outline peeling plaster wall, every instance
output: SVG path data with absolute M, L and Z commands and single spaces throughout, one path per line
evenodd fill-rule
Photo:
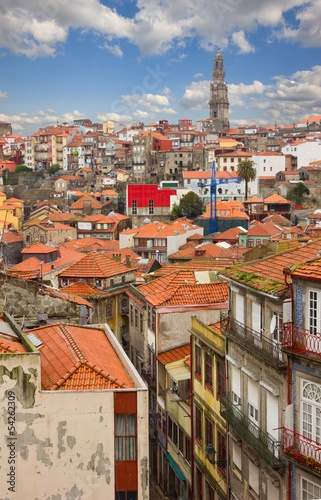
M 52 500 L 77 499 L 92 500 L 113 499 L 115 494 L 114 445 L 114 391 L 40 391 L 40 357 L 38 353 L 29 354 L 0 354 L 0 406 L 2 431 L 0 435 L 0 472 L 1 498 L 12 499 Z M 148 500 L 148 424 L 147 391 L 138 391 L 138 413 L 137 417 L 138 437 L 138 500 Z M 8 419 L 8 408 L 12 409 L 8 402 L 12 397 L 12 390 L 15 395 L 15 421 L 9 425 L 14 425 L 16 432 L 15 436 L 9 436 Z M 10 467 L 14 467 L 14 474 L 10 477 Z M 14 457 L 13 466 L 7 462 Z M 14 492 L 7 489 L 14 486 Z

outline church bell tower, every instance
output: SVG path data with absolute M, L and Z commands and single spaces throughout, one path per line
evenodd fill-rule
M 223 131 L 229 128 L 229 110 L 228 91 L 228 87 L 224 80 L 225 79 L 224 60 L 219 48 L 214 60 L 214 70 L 212 71 L 213 83 L 210 84 L 210 99 L 209 103 L 210 109 L 210 117 L 213 121 L 213 128 L 217 131 Z

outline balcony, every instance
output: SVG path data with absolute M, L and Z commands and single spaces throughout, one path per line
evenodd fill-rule
M 222 312 L 221 315 L 221 330 L 228 338 L 241 345 L 247 350 L 256 356 L 278 369 L 286 369 L 286 357 L 282 351 L 280 344 L 265 336 L 261 333 L 256 331 L 234 319 L 229 316 L 228 313 Z
M 313 333 L 309 330 L 294 326 L 291 322 L 287 323 L 284 323 L 282 333 L 282 347 L 285 351 L 304 356 L 317 360 L 321 361 L 321 333 Z
M 301 464 L 318 472 L 321 473 L 321 443 L 318 443 L 295 432 L 289 429 L 283 428 L 283 432 L 282 447 L 283 452 L 290 460 L 294 460 L 301 463 Z
M 125 306 L 121 306 L 121 315 L 128 315 L 129 313 L 129 306 L 127 305 Z
M 275 441 L 269 434 L 264 432 L 239 409 L 239 407 L 233 404 L 226 395 L 222 395 L 220 401 L 220 412 L 223 417 L 241 437 L 245 439 L 262 458 L 274 468 L 279 468 L 284 465 L 281 458 L 280 453 L 281 441 Z
M 155 389 L 155 374 L 152 372 L 151 367 L 147 367 L 149 366 L 145 364 L 143 366 L 142 365 L 141 374 L 143 378 L 147 384 L 150 389 Z

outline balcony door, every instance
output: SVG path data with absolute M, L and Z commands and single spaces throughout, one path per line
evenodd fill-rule
M 321 443 L 321 385 L 317 384 L 308 381 L 302 380 L 302 398 L 301 419 L 302 435 L 319 443 Z

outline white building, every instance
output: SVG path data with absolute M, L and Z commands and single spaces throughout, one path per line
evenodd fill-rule
M 218 200 L 230 200 L 243 199 L 245 194 L 245 182 L 238 180 L 236 171 L 232 172 L 224 171 L 216 171 L 216 175 L 217 189 L 216 194 Z M 183 171 L 183 187 L 194 192 L 203 199 L 204 203 L 206 204 L 210 202 L 210 194 L 212 171 Z
M 148 500 L 148 390 L 137 372 L 107 325 L 96 325 L 89 328 L 59 323 L 35 329 L 26 335 L 19 331 L 11 319 L 0 335 L 0 357 L 1 373 L 7 373 L 0 381 L 0 405 L 3 418 L 3 431 L 0 437 L 0 465 L 1 497 L 9 499 L 62 498 Z
M 258 195 L 258 189 L 259 177 L 264 176 L 274 176 L 281 171 L 285 171 L 286 158 L 283 154 L 275 152 L 269 152 L 266 151 L 253 154 L 252 159 L 254 163 L 254 168 L 256 169 L 257 173 L 256 179 L 250 183 L 251 185 L 251 195 Z
M 299 140 L 287 145 L 282 148 L 283 155 L 290 154 L 297 157 L 297 170 L 303 166 L 308 166 L 312 162 L 321 159 L 321 142 L 316 140 L 311 141 L 307 140 Z

